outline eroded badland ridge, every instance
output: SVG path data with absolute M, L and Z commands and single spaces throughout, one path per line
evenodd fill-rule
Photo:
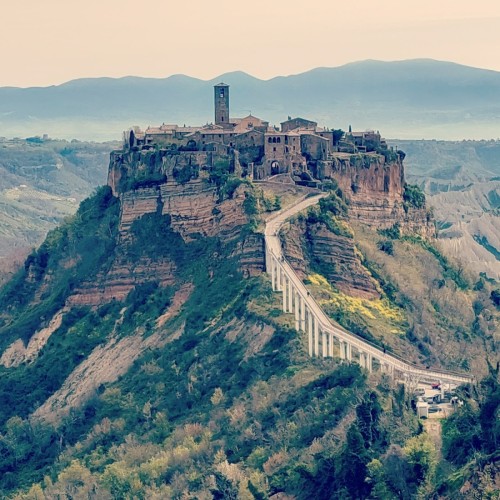
M 403 465 L 413 446 L 427 445 L 411 410 L 411 395 L 379 371 L 364 372 L 355 364 L 307 356 L 306 339 L 295 330 L 265 275 L 264 225 L 271 215 L 316 193 L 326 194 L 318 203 L 288 221 L 280 232 L 283 253 L 327 315 L 344 327 L 383 350 L 418 364 L 470 373 L 479 378 L 487 373 L 498 343 L 498 296 L 487 279 L 474 282 L 443 255 L 434 241 L 435 226 L 421 190 L 405 183 L 403 152 L 390 147 L 377 132 L 345 132 L 322 128 L 310 120 L 289 117 L 279 129 L 252 115 L 236 120 L 229 115 L 229 87 L 222 83 L 214 87 L 215 123 L 200 127 L 161 126 L 141 131 L 137 126 L 125 132 L 122 147 L 111 154 L 107 185 L 82 203 L 76 215 L 53 232 L 0 293 L 0 383 L 2 443 L 7 443 L 0 462 L 2 492 L 32 487 L 26 498 L 84 495 L 95 498 L 221 498 L 230 491 L 234 498 L 265 498 L 280 494 L 293 498 L 368 497 L 377 485 L 395 493 L 403 488 L 390 469 L 395 460 Z M 432 471 L 409 468 L 404 482 L 409 495 L 432 490 Z M 38 441 L 59 446 L 18 449 L 28 427 L 38 429 Z

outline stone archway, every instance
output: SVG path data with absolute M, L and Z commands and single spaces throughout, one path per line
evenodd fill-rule
M 274 160 L 271 164 L 271 175 L 275 175 L 280 173 L 280 166 L 278 161 Z

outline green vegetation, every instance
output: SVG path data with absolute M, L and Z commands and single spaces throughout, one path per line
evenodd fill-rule
M 417 349 L 422 363 L 433 365 L 438 360 L 451 369 L 477 371 L 479 366 L 485 368 L 484 355 L 474 354 L 484 350 L 486 345 L 486 352 L 496 352 L 494 332 L 498 330 L 498 312 L 493 306 L 491 299 L 494 284 L 483 280 L 473 288 L 462 268 L 451 264 L 447 257 L 428 241 L 415 236 L 404 236 L 386 240 L 392 242 L 393 254 L 388 254 L 382 247 L 374 231 L 354 225 L 356 230 L 355 242 L 363 255 L 362 264 L 378 283 L 386 298 L 392 306 L 400 309 L 406 319 L 406 326 L 402 325 L 402 329 L 406 334 L 406 340 Z M 399 343 L 397 337 L 384 336 L 384 342 L 391 344 L 396 354 L 407 355 L 407 343 Z M 390 228 L 385 234 L 393 232 L 396 236 L 399 228 Z M 441 346 L 442 339 L 446 339 L 446 349 Z M 383 331 L 380 327 L 370 333 Z M 350 313 L 349 318 L 355 317 Z
M 123 302 L 112 302 L 96 310 L 75 307 L 67 314 L 35 361 L 13 369 L 0 368 L 0 496 L 16 498 L 220 498 L 265 499 L 280 492 L 298 499 L 432 498 L 438 464 L 434 446 L 411 410 L 411 395 L 379 372 L 369 377 L 358 365 L 308 357 L 305 337 L 290 327 L 290 317 L 281 314 L 281 306 L 266 277 L 243 279 L 238 255 L 247 235 L 263 211 L 279 209 L 281 202 L 231 175 L 229 163 L 221 162 L 210 171 L 208 181 L 217 188 L 219 197 L 212 213 L 224 210 L 220 203 L 237 195 L 250 222 L 234 239 L 203 238 L 196 233 L 188 243 L 173 229 L 170 216 L 158 210 L 133 221 L 128 238 L 116 246 L 119 203 L 106 188 L 98 191 L 92 199 L 83 203 L 76 217 L 49 236 L 44 244 L 28 258 L 25 268 L 0 294 L 2 342 L 6 345 L 24 332 L 26 339 L 57 312 L 75 287 L 109 270 L 113 259 L 124 257 L 131 269 L 158 262 L 171 264 L 174 285 L 165 287 L 155 274 L 137 284 Z M 486 343 L 486 313 L 496 299 L 487 281 L 476 290 L 451 286 L 450 265 L 442 255 L 416 239 L 401 237 L 400 227 L 393 227 L 379 240 L 373 230 L 364 244 L 364 263 L 380 286 L 381 299 L 355 299 L 331 287 L 322 276 L 309 275 L 309 283 L 331 315 L 351 330 L 389 350 L 408 349 L 403 333 L 428 350 L 432 334 L 478 338 Z M 111 339 L 151 341 L 147 350 L 139 351 L 134 365 L 115 382 L 103 383 L 80 408 L 73 409 L 55 430 L 26 418 L 60 387 L 66 376 L 96 348 Z M 462 422 L 460 413 L 445 432 L 445 455 L 456 460 L 455 467 L 466 467 L 479 452 L 489 461 L 498 447 L 498 385 L 486 382 L 476 404 L 471 400 Z M 307 225 L 324 224 L 331 232 L 349 238 L 350 258 L 362 257 L 353 243 L 353 233 L 346 221 L 348 208 L 340 190 L 333 183 L 332 192 L 302 219 Z M 183 168 L 175 174 L 178 182 L 189 182 L 194 172 Z M 456 492 L 452 477 L 441 485 L 443 492 Z M 448 311 L 454 301 L 461 314 Z
M 427 241 L 422 239 L 418 239 L 418 242 L 426 249 L 434 255 L 443 269 L 445 277 L 451 279 L 460 289 L 465 290 L 469 289 L 471 285 L 466 277 L 465 278 L 463 267 L 460 265 L 454 265 L 450 263 L 448 258 L 444 255 L 431 243 Z
M 500 261 L 500 251 L 499 251 L 492 245 L 491 245 L 486 236 L 478 235 L 473 235 L 474 240 L 478 243 L 493 255 L 496 259 L 496 260 Z
M 389 255 L 393 255 L 394 253 L 394 245 L 392 240 L 382 240 L 377 243 L 378 248 Z
M 119 206 L 117 198 L 113 197 L 108 186 L 96 190 L 94 196 L 82 202 L 75 216 L 66 223 L 50 232 L 42 245 L 26 259 L 25 266 L 17 274 L 14 279 L 0 291 L 0 347 L 5 347 L 21 335 L 24 342 L 28 341 L 39 326 L 41 321 L 48 320 L 61 308 L 74 286 L 84 280 L 95 278 L 99 270 L 110 261 L 115 246 L 118 220 Z M 40 301 L 33 301 L 37 291 L 40 295 Z
M 342 191 L 338 188 L 336 188 L 329 193 L 328 197 L 320 199 L 318 206 L 310 207 L 307 212 L 306 221 L 308 225 L 319 224 L 324 224 L 332 233 L 349 238 L 353 237 L 352 232 L 347 223 L 343 220 L 347 214 L 348 210 L 348 206 L 342 197 Z
M 363 338 L 377 345 L 391 349 L 386 341 L 394 336 L 403 334 L 408 325 L 403 310 L 386 297 L 379 299 L 368 299 L 353 297 L 335 289 L 324 277 L 318 274 L 308 275 L 307 281 L 314 295 L 321 298 L 320 303 L 329 316 L 350 331 Z
M 19 417 L 26 418 L 40 402 L 44 401 L 59 388 L 62 382 L 81 361 L 85 359 L 96 346 L 104 341 L 110 333 L 116 320 L 116 312 L 102 316 L 87 309 L 74 308 L 64 316 L 61 326 L 52 334 L 37 360 L 31 364 L 23 364 L 15 369 L 0 367 L 0 428 L 15 415 Z
M 498 377 L 498 365 L 494 368 L 490 366 L 490 374 L 484 379 L 470 392 L 464 390 L 460 392 L 460 399 L 465 402 L 447 419 L 443 423 L 443 450 L 445 458 L 451 462 L 455 467 L 452 473 L 440 483 L 438 490 L 439 494 L 446 494 L 451 498 L 456 495 L 461 486 L 467 481 L 475 486 L 477 498 L 489 498 L 494 499 L 499 490 L 495 487 L 495 468 L 493 464 L 498 461 L 500 445 L 500 385 Z
M 389 239 L 379 243 L 379 249 L 393 256 L 394 245 L 391 240 L 400 240 L 420 245 L 426 250 L 430 252 L 436 258 L 443 269 L 445 277 L 451 279 L 460 289 L 464 290 L 468 289 L 472 286 L 464 273 L 463 267 L 459 264 L 452 264 L 448 258 L 438 249 L 434 243 L 417 235 L 402 235 L 400 224 L 396 223 L 391 227 L 386 229 L 378 230 L 378 233 Z M 382 248 L 382 244 L 386 248 L 390 247 L 393 251 L 388 251 Z
M 388 445 L 396 428 L 401 445 L 420 431 L 398 388 L 370 386 L 358 366 L 308 358 L 303 338 L 283 322 L 267 279 L 242 280 L 234 250 L 239 241 L 224 243 L 217 238 L 197 239 L 187 244 L 171 227 L 169 215 L 146 214 L 132 224 L 127 254 L 133 264 L 147 258 L 172 260 L 177 268 L 175 288 L 162 287 L 154 278 L 131 291 L 123 304 L 111 303 L 96 311 L 76 309 L 66 316 L 35 363 L 11 370 L 3 369 L 0 384 L 4 426 L 0 433 L 0 492 L 3 497 L 20 490 L 30 491 L 17 498 L 90 496 L 124 498 L 180 498 L 184 493 L 196 497 L 209 492 L 217 498 L 264 498 L 281 491 L 300 498 L 365 497 L 378 490 L 396 491 L 386 477 Z M 165 332 L 181 332 L 142 354 L 130 370 L 114 383 L 104 384 L 83 407 L 70 413 L 57 430 L 39 425 L 34 427 L 25 419 L 34 407 L 55 391 L 70 371 L 111 335 L 120 337 L 139 331 L 148 336 L 158 331 L 155 320 L 169 307 L 174 292 L 184 283 L 193 287 L 179 314 L 163 325 Z M 117 218 L 117 206 L 104 189 L 81 208 L 77 217 L 56 238 L 53 234 L 27 265 L 31 277 L 39 284 L 48 279 L 64 279 L 66 251 L 76 258 L 75 247 L 89 254 L 78 253 L 81 269 L 91 273 L 87 259 L 92 259 L 92 273 L 107 267 L 107 260 L 94 255 L 96 242 L 86 241 L 84 235 L 99 233 L 101 227 L 116 236 L 116 228 L 107 225 L 112 215 Z M 249 189 L 245 199 L 247 213 L 254 216 L 262 200 Z M 14 303 L 15 294 L 4 295 L 4 305 L 13 316 L 30 302 Z M 337 200 L 333 198 L 323 205 L 325 213 L 337 210 Z M 82 241 L 69 238 L 78 229 Z M 19 277 L 14 287 L 28 286 Z M 345 440 L 342 428 L 348 422 Z M 23 394 L 23 405 L 16 399 Z
M 378 233 L 383 236 L 384 236 L 393 240 L 397 240 L 401 238 L 402 234 L 401 233 L 401 228 L 400 224 L 397 222 L 390 227 L 385 229 L 382 229 L 378 230 Z
M 345 132 L 341 129 L 332 129 L 333 135 L 333 141 L 334 145 L 336 145 L 341 141 L 344 136 Z
M 199 170 L 198 167 L 189 164 L 182 167 L 178 167 L 174 168 L 173 173 L 174 178 L 177 182 L 181 184 L 185 184 L 191 180 L 197 178 L 199 174 Z
M 209 169 L 209 181 L 214 184 L 219 188 L 226 183 L 230 176 L 230 161 L 231 160 L 227 159 L 220 158 L 215 161 L 213 166 Z
M 405 182 L 403 196 L 405 211 L 410 207 L 419 209 L 425 207 L 425 195 L 418 185 L 410 185 Z

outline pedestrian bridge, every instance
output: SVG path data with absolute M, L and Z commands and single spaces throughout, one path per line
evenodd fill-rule
M 351 333 L 332 322 L 312 296 L 293 269 L 284 258 L 278 233 L 282 224 L 293 215 L 317 203 L 326 193 L 304 199 L 292 207 L 279 213 L 267 222 L 265 232 L 266 271 L 271 277 L 273 290 L 281 292 L 283 297 L 282 308 L 284 313 L 294 314 L 296 330 L 307 334 L 309 355 L 317 357 L 336 357 L 348 361 L 356 361 L 369 372 L 377 370 L 403 380 L 429 382 L 439 381 L 443 383 L 463 384 L 472 382 L 473 378 L 469 375 L 447 371 L 421 368 L 406 361 Z

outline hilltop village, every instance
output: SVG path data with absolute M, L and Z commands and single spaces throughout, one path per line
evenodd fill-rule
M 204 152 L 209 153 L 205 158 L 210 167 L 218 156 L 230 158 L 233 173 L 256 180 L 265 179 L 278 174 L 290 174 L 295 182 L 314 186 L 315 180 L 326 179 L 334 161 L 346 159 L 355 154 L 371 155 L 377 157 L 383 156 L 386 161 L 398 161 L 398 154 L 388 147 L 386 142 L 379 133 L 374 131 L 354 132 L 350 130 L 346 133 L 339 129 L 330 129 L 321 127 L 314 121 L 298 117 L 288 119 L 282 123 L 280 128 L 272 126 L 268 122 L 251 114 L 242 118 L 231 118 L 230 112 L 229 85 L 221 83 L 214 86 L 214 123 L 198 127 L 190 127 L 166 124 L 156 127 L 149 127 L 144 131 L 137 127 L 132 128 L 124 133 L 124 151 L 146 151 L 157 149 L 170 151 L 174 156 L 186 152 Z

